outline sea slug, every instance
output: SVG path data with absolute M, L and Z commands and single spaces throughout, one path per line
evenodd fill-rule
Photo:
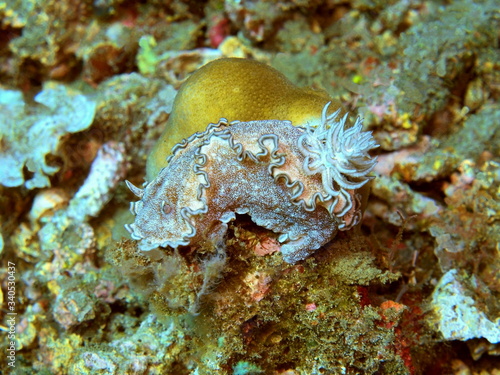
M 163 133 L 147 159 L 147 180 L 151 181 L 166 164 L 166 160 L 175 144 L 197 132 L 203 131 L 209 123 L 215 123 L 225 117 L 228 121 L 285 120 L 291 121 L 294 126 L 306 126 L 308 122 L 319 123 L 321 112 L 327 102 L 333 102 L 329 109 L 332 114 L 339 108 L 343 111 L 341 103 L 331 98 L 325 91 L 297 87 L 281 73 L 268 65 L 250 59 L 234 58 L 222 58 L 209 63 L 197 70 L 184 82 L 176 96 L 173 107 Z
M 235 214 L 248 214 L 255 223 L 278 234 L 283 258 L 286 262 L 294 263 L 305 258 L 334 237 L 338 230 L 346 230 L 359 223 L 368 191 L 369 174 L 377 161 L 367 153 L 377 145 L 370 132 L 364 132 L 359 117 L 353 126 L 346 126 L 347 115 L 339 116 L 340 110 L 328 115 L 329 102 L 324 107 L 316 127 L 294 127 L 290 121 L 268 120 L 229 123 L 224 119 L 208 126 L 204 132 L 197 133 L 175 146 L 166 165 L 154 179 L 141 189 L 126 181 L 130 189 L 141 200 L 131 203 L 131 211 L 136 215 L 134 224 L 125 225 L 133 239 L 137 240 L 140 249 L 145 251 L 160 247 L 173 247 L 197 243 L 214 235 L 221 236 L 225 233 L 228 222 L 235 218 Z

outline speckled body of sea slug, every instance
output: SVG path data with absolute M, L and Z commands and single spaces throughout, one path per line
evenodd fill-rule
M 360 119 L 351 127 L 346 126 L 346 116 L 340 117 L 339 111 L 327 116 L 328 103 L 316 127 L 295 127 L 288 121 L 268 120 L 229 123 L 223 118 L 216 124 L 210 124 L 204 132 L 197 133 L 175 147 L 166 167 L 141 190 L 127 182 L 131 191 L 141 199 L 131 204 L 131 211 L 136 215 L 134 223 L 126 226 L 133 239 L 139 240 L 139 248 L 145 251 L 158 247 L 172 247 L 193 244 L 214 234 L 222 235 L 227 227 L 226 223 L 235 218 L 235 214 L 248 214 L 256 224 L 279 234 L 283 259 L 287 262 L 294 263 L 305 258 L 334 237 L 338 230 L 346 230 L 359 223 L 368 191 L 369 173 L 377 162 L 367 152 L 377 146 L 370 132 L 363 132 Z

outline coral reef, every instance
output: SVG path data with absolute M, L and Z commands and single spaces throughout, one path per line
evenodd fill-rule
M 500 315 L 500 149 L 500 65 L 498 0 L 427 1 L 317 0 L 208 0 L 134 1 L 114 0 L 0 0 L 0 331 L 0 374 L 231 374 L 499 374 L 498 320 Z M 140 186 L 158 175 L 173 145 L 223 118 L 243 124 L 273 120 L 282 130 L 305 137 L 294 148 L 307 173 L 303 181 L 314 180 L 325 194 L 348 190 L 364 179 L 345 179 L 343 172 L 364 165 L 343 160 L 333 169 L 318 155 L 337 130 L 318 128 L 324 106 L 331 101 L 325 119 L 341 108 L 337 123 L 349 112 L 344 133 L 371 134 L 379 147 L 369 152 L 378 161 L 371 173 L 375 178 L 357 190 L 364 196 L 370 184 L 372 194 L 362 203 L 363 220 L 349 231 L 338 231 L 333 240 L 302 254 L 294 264 L 284 262 L 279 235 L 245 214 L 226 215 L 224 232 L 197 222 L 198 237 L 187 245 L 142 251 L 123 226 L 135 219 L 128 209 L 131 196 L 124 179 Z M 240 136 L 253 155 L 274 145 L 271 138 L 258 143 L 257 130 Z M 202 149 L 215 155 L 216 147 L 234 157 L 227 141 L 207 133 Z M 212 172 L 211 187 L 200 189 L 202 195 L 231 179 Z M 254 209 L 264 206 L 274 188 L 262 192 Z M 339 143 L 334 152 L 350 153 L 351 143 Z M 319 198 L 312 216 L 320 209 L 337 226 Z M 267 156 L 258 156 L 271 184 Z M 176 150 L 177 158 L 190 151 L 189 144 Z M 184 186 L 180 172 L 170 184 Z M 231 130 L 224 125 L 211 133 Z M 344 185 L 330 184 L 334 176 Z M 206 178 L 193 173 L 201 184 Z M 280 139 L 275 144 L 290 145 Z
M 46 252 L 52 251 L 60 246 L 60 239 L 64 238 L 63 234 L 71 225 L 74 229 L 79 226 L 84 233 L 90 231 L 86 236 L 82 236 L 81 241 L 75 248 L 79 251 L 86 249 L 85 242 L 85 238 L 93 238 L 92 228 L 84 223 L 90 218 L 97 216 L 104 206 L 110 199 L 113 192 L 126 173 L 126 161 L 124 155 L 124 149 L 123 145 L 110 142 L 103 145 L 92 164 L 91 169 L 84 183 L 69 202 L 66 208 L 58 211 L 52 216 L 51 220 L 44 225 L 40 230 L 38 234 L 42 250 Z
M 37 114 L 27 113 L 21 91 L 1 90 L 0 95 L 1 114 L 0 121 L 3 128 L 1 141 L 0 168 L 1 184 L 8 187 L 14 187 L 25 184 L 28 189 L 40 188 L 50 186 L 49 176 L 59 171 L 58 165 L 47 165 L 46 157 L 57 153 L 60 139 L 66 134 L 77 132 L 87 129 L 92 123 L 95 112 L 95 103 L 79 93 L 71 93 L 63 86 L 57 85 L 52 88 L 48 87 L 35 96 L 34 101 L 41 105 Z M 25 182 L 23 170 L 25 166 L 34 176 Z
M 261 229 L 256 237 L 252 222 L 229 224 L 230 236 L 223 249 L 226 255 L 223 260 L 218 254 L 192 254 L 152 250 L 148 252 L 140 251 L 135 243 L 127 240 L 121 243 L 114 252 L 112 259 L 131 275 L 134 287 L 146 295 L 159 316 L 175 316 L 188 327 L 193 327 L 192 340 L 205 342 L 202 352 L 196 355 L 196 371 L 203 373 L 219 372 L 226 373 L 247 368 L 258 368 L 264 373 L 286 370 L 297 373 L 308 373 L 312 371 L 335 371 L 374 373 L 384 368 L 387 373 L 405 373 L 405 364 L 400 354 L 408 349 L 409 342 L 402 344 L 398 341 L 402 335 L 400 323 L 406 313 L 404 305 L 389 300 L 379 306 L 371 298 L 371 292 L 397 279 L 399 275 L 377 269 L 374 258 L 366 249 L 368 245 L 361 236 L 345 232 L 326 249 L 320 250 L 305 262 L 297 265 L 290 265 L 275 257 L 259 256 L 255 251 L 258 245 L 267 241 L 271 233 Z M 307 355 L 314 349 L 315 356 Z

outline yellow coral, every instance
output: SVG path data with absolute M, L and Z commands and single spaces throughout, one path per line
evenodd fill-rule
M 181 87 L 176 97 L 172 111 L 163 133 L 149 156 L 147 164 L 147 178 L 150 182 L 167 163 L 166 158 L 170 155 L 172 147 L 183 139 L 206 128 L 209 123 L 217 123 L 220 118 L 225 118 L 229 121 L 276 120 L 289 120 L 296 126 L 304 126 L 308 123 L 315 124 L 320 123 L 322 110 L 327 102 L 331 101 L 330 113 L 342 107 L 340 103 L 330 98 L 326 92 L 298 87 L 293 84 L 281 73 L 265 64 L 253 60 L 233 58 L 225 58 L 216 60 L 204 66 L 192 74 Z

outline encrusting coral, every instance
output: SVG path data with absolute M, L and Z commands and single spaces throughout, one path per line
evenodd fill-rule
M 324 106 L 320 122 L 306 128 L 293 126 L 289 121 L 269 120 L 227 123 L 223 118 L 216 124 L 210 124 L 204 132 L 196 133 L 173 148 L 173 154 L 155 179 L 140 189 L 128 183 L 129 189 L 142 200 L 131 204 L 131 210 L 136 216 L 135 223 L 126 226 L 134 239 L 139 241 L 139 248 L 146 251 L 159 247 L 176 247 L 208 239 L 217 240 L 227 229 L 226 223 L 235 218 L 235 214 L 248 214 L 256 224 L 279 234 L 278 240 L 282 243 L 281 252 L 286 262 L 294 263 L 305 258 L 322 245 L 331 240 L 338 230 L 346 230 L 359 223 L 368 191 L 369 173 L 375 165 L 376 159 L 369 156 L 368 151 L 377 146 L 370 132 L 363 132 L 359 117 L 353 127 L 346 127 L 347 115 L 339 117 L 340 109 L 327 116 L 330 101 Z
M 328 102 L 332 102 L 331 113 L 342 107 L 340 103 L 330 98 L 326 92 L 296 86 L 280 72 L 265 64 L 253 60 L 236 58 L 222 58 L 207 64 L 195 72 L 184 82 L 175 99 L 174 106 L 162 135 L 149 156 L 147 166 L 147 179 L 151 181 L 166 164 L 166 160 L 175 144 L 197 132 L 203 131 L 209 123 L 215 123 L 221 118 L 225 118 L 229 121 L 284 120 L 291 121 L 294 126 L 306 126 L 308 122 L 319 124 L 321 111 Z
M 47 156 L 57 154 L 60 143 L 64 136 L 87 129 L 93 122 L 96 109 L 96 104 L 84 95 L 74 90 L 69 90 L 64 86 L 56 84 L 47 84 L 42 91 L 34 97 L 34 101 L 39 104 L 30 109 L 24 99 L 21 91 L 7 90 L 0 89 L 0 184 L 10 188 L 24 185 L 29 189 L 41 188 L 50 186 L 49 176 L 53 175 L 59 170 L 60 166 L 49 163 Z M 24 167 L 33 174 L 32 178 L 26 181 L 24 175 Z

